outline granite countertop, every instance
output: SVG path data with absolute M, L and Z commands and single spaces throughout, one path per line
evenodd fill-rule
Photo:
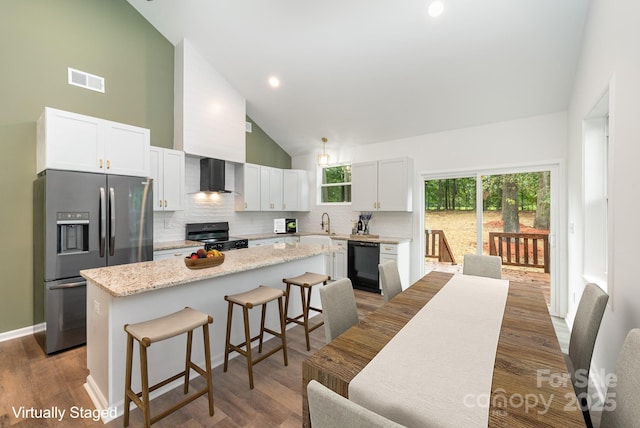
M 203 269 L 192 270 L 187 268 L 182 258 L 176 258 L 83 270 L 79 274 L 115 297 L 122 297 L 192 282 L 236 273 L 301 259 L 332 251 L 332 247 L 328 246 L 292 243 L 293 244 L 276 244 L 269 246 L 234 250 L 225 252 L 225 261 L 221 265 Z
M 297 232 L 299 233 L 285 234 L 266 233 L 260 234 L 238 235 L 237 237 L 251 240 L 266 239 L 291 236 L 297 237 L 306 236 L 327 236 L 332 239 L 341 240 L 348 240 L 361 241 L 376 242 L 390 244 L 397 244 L 411 241 L 411 238 L 407 238 L 384 236 L 360 235 L 356 237 L 346 234 L 335 234 L 327 235 L 326 232 Z
M 411 238 L 406 238 L 383 236 L 373 237 L 369 235 L 360 235 L 356 237 L 345 234 L 337 234 L 327 235 L 326 232 L 300 232 L 293 234 L 284 234 L 266 233 L 256 234 L 238 235 L 235 237 L 251 240 L 269 239 L 274 238 L 290 237 L 313 236 L 327 236 L 333 239 L 377 242 L 385 244 L 397 244 L 411 241 Z M 185 241 L 173 241 L 154 243 L 154 251 L 158 251 L 194 247 L 203 247 L 202 243 L 195 241 L 183 240 Z

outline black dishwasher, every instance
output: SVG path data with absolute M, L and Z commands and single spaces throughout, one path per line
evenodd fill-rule
M 379 263 L 379 242 L 356 241 L 348 240 L 348 276 L 351 281 L 354 288 L 380 294 L 378 265 Z

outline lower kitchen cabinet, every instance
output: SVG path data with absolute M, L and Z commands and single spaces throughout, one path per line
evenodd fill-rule
M 380 264 L 390 260 L 395 260 L 397 264 L 402 285 L 403 290 L 409 287 L 410 269 L 409 263 L 410 261 L 410 242 L 402 242 L 404 243 L 390 244 L 380 243 Z
M 169 259 L 177 257 L 187 257 L 191 255 L 191 253 L 195 252 L 199 249 L 203 248 L 201 245 L 196 247 L 188 247 L 172 249 L 154 251 L 154 260 L 158 260 Z
M 331 240 L 331 246 L 338 248 L 331 253 L 331 269 L 329 270 L 331 278 L 335 280 L 345 278 L 348 276 L 347 265 L 348 261 L 347 246 L 347 240 Z

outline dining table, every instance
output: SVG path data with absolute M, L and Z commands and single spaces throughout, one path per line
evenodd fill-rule
M 564 359 L 542 291 L 537 286 L 524 282 L 492 279 L 444 272 L 432 271 L 303 361 L 303 426 L 311 427 L 306 386 L 313 379 L 337 393 L 404 426 L 470 427 L 584 427 L 585 423 L 577 402 Z

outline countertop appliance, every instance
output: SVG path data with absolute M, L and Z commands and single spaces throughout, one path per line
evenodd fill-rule
M 274 233 L 280 234 L 291 233 L 297 233 L 298 229 L 297 228 L 297 219 L 287 218 L 281 218 L 277 219 L 274 219 Z
M 153 204 L 152 179 L 148 178 L 55 170 L 44 170 L 34 182 L 34 314 L 44 314 L 46 332 L 37 338 L 47 354 L 69 348 L 86 342 L 86 280 L 79 276 L 79 270 L 153 260 Z
M 380 294 L 379 277 L 378 267 L 380 254 L 378 242 L 356 241 L 349 240 L 347 244 L 348 258 L 348 276 L 351 281 L 354 288 Z
M 229 226 L 228 222 L 212 222 L 208 223 L 194 223 L 186 224 L 186 234 L 185 239 L 204 243 L 205 250 L 214 249 L 224 251 L 243 248 L 248 248 L 248 240 L 243 238 L 229 237 Z

